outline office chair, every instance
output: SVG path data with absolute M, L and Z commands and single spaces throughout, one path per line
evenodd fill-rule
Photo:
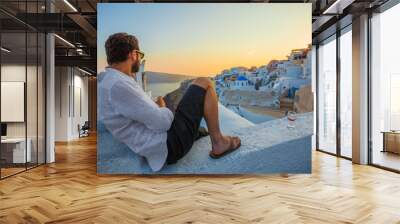
M 90 124 L 89 126 L 89 121 L 85 121 L 84 125 L 81 128 L 79 124 L 78 126 L 79 138 L 83 137 L 87 137 L 89 134 Z

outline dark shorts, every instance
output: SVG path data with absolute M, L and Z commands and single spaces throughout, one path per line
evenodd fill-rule
M 170 128 L 167 133 L 167 143 L 168 151 L 167 164 L 172 164 L 176 162 L 187 154 L 191 148 L 194 142 L 197 138 L 199 134 L 200 123 L 204 115 L 204 103 L 206 92 L 206 90 L 196 85 L 190 85 L 186 92 L 179 103 L 175 112 L 174 119 Z

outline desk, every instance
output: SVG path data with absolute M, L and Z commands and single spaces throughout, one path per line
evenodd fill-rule
M 383 136 L 383 148 L 382 152 L 390 152 L 398 154 L 400 154 L 400 131 L 384 131 L 382 132 Z
M 2 159 L 5 158 L 6 162 L 11 163 L 20 163 L 31 162 L 31 146 L 32 142 L 30 138 L 27 138 L 27 148 L 25 151 L 25 138 L 4 138 L 6 139 L 1 139 L 1 147 L 2 152 L 1 153 Z

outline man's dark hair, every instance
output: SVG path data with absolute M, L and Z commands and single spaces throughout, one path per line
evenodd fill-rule
M 108 37 L 108 38 L 105 44 L 105 47 L 107 59 L 108 64 L 110 65 L 114 63 L 122 62 L 126 60 L 128 56 L 128 54 L 134 50 L 139 50 L 138 41 L 136 37 L 132 35 L 130 35 L 126 33 L 115 33 Z

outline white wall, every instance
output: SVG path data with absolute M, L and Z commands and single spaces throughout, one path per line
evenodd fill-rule
M 68 123 L 69 113 L 69 95 L 68 97 L 70 81 L 69 70 L 67 67 L 56 67 L 55 70 L 55 141 L 68 141 L 68 132 L 69 127 Z
M 88 78 L 76 68 L 68 67 L 56 67 L 55 100 L 55 141 L 67 141 L 79 138 L 78 125 L 83 125 L 88 119 Z M 81 113 L 79 107 L 81 104 Z
M 1 81 L 1 108 L 5 108 L 1 110 L 1 122 L 24 122 L 25 94 L 25 82 L 7 82 Z
M 75 113 L 71 113 L 73 118 L 71 121 L 71 134 L 72 138 L 77 138 L 79 137 L 78 128 L 78 124 L 82 126 L 86 120 L 87 122 L 88 120 L 88 77 L 86 76 L 81 76 L 80 72 L 77 76 L 76 71 L 75 69 L 74 81 L 73 86 L 74 84 L 74 93 L 75 95 L 71 97 L 74 99 L 74 103 L 75 107 L 71 109 L 75 110 Z M 80 94 L 80 98 L 78 97 Z M 80 93 L 77 92 L 80 91 Z M 80 109 L 81 111 L 78 110 Z
M 1 66 L 1 81 L 11 81 L 26 82 L 25 78 L 26 74 L 26 68 L 24 63 L 24 65 L 12 64 L 6 64 Z M 7 122 L 7 136 L 10 137 L 25 137 L 25 122 Z M 29 75 L 33 72 L 37 73 L 36 72 L 36 68 L 32 66 L 28 66 L 27 69 Z M 28 98 L 29 97 L 36 97 L 36 91 L 33 93 L 27 93 Z M 29 117 L 28 116 L 28 121 L 34 120 Z M 7 110 L 7 108 L 0 108 L 3 110 Z M 27 100 L 30 101 L 32 100 Z

